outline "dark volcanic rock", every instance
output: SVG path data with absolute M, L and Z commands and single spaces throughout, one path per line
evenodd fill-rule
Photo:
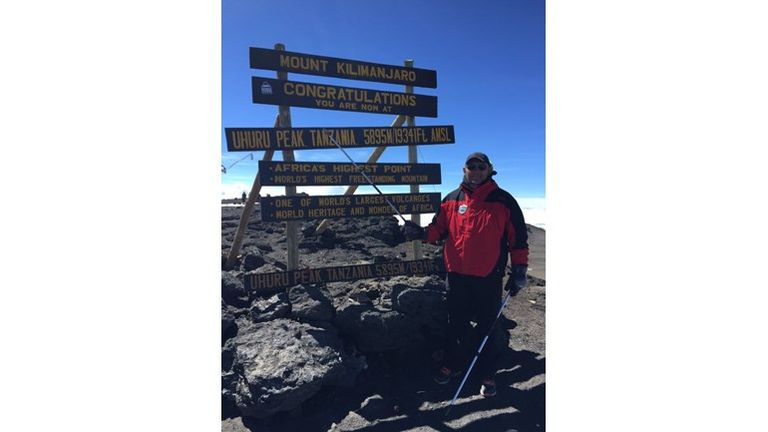
M 222 344 L 236 335 L 238 330 L 237 321 L 240 317 L 247 315 L 249 309 L 241 308 L 226 304 L 222 298 L 221 316 L 222 322 Z
M 233 207 L 222 207 L 221 211 L 222 215 L 222 221 L 231 220 L 235 220 L 235 221 L 239 220 L 242 209 Z
M 383 248 L 375 247 L 368 250 L 371 255 L 374 263 L 378 263 L 392 261 L 400 260 L 401 257 L 398 251 L 390 247 Z
M 317 225 L 315 221 L 310 221 L 303 223 L 303 224 L 301 228 L 301 233 L 305 236 L 312 236 L 315 232 L 316 228 L 316 224 Z
M 280 267 L 276 266 L 275 263 L 267 263 L 252 271 L 245 274 L 244 277 L 248 277 L 253 274 L 276 273 L 284 271 L 284 265 Z M 284 291 L 282 288 L 261 288 L 251 293 L 254 297 L 269 297 L 280 291 Z
M 360 350 L 365 353 L 374 352 L 380 352 L 399 348 L 410 344 L 419 339 L 420 334 L 417 322 L 409 316 L 393 310 L 378 309 L 370 305 L 360 304 L 352 300 L 347 300 L 338 310 L 334 322 L 341 332 L 350 336 L 355 342 Z
M 272 246 L 266 241 L 262 239 L 258 239 L 253 237 L 248 237 L 243 240 L 242 247 L 243 249 L 256 248 L 264 252 L 269 252 L 273 251 Z
M 222 271 L 222 298 L 227 304 L 239 307 L 247 307 L 248 303 L 248 295 L 244 287 L 242 280 L 235 276 L 236 272 Z
M 279 318 L 285 318 L 289 316 L 291 311 L 291 306 L 288 299 L 288 296 L 284 291 L 267 298 L 257 298 L 252 302 L 250 310 L 250 315 L 253 322 L 261 322 L 273 320 Z
M 221 319 L 222 335 L 222 345 L 229 339 L 235 336 L 237 332 L 237 327 L 235 323 L 235 315 L 229 309 L 222 299 Z
M 413 318 L 418 322 L 421 329 L 427 333 L 425 336 L 445 336 L 447 329 L 447 322 L 448 316 L 444 281 L 436 275 L 420 277 L 412 277 L 400 276 L 392 278 L 381 284 L 385 289 L 389 287 L 392 308 Z
M 336 245 L 337 241 L 335 232 L 329 229 L 325 229 L 319 236 L 307 235 L 300 240 L 298 247 L 311 253 L 323 249 L 333 249 Z
M 316 287 L 309 285 L 298 285 L 289 289 L 288 296 L 291 306 L 293 316 L 302 321 L 332 321 L 334 310 L 331 301 Z
M 370 249 L 371 251 L 370 242 L 357 239 L 355 240 L 348 240 L 340 244 L 340 248 L 350 251 L 355 251 L 361 254 L 367 258 L 371 256 Z
M 426 421 L 443 417 L 442 403 L 452 395 L 459 381 L 449 390 L 432 385 L 431 374 L 439 365 L 438 351 L 447 324 L 444 281 L 439 276 L 374 278 L 295 287 L 288 291 L 281 287 L 246 294 L 242 283 L 244 274 L 281 272 L 286 270 L 287 252 L 284 223 L 263 223 L 257 210 L 250 217 L 235 265 L 222 271 L 222 419 L 222 430 L 238 431 L 317 430 L 422 430 Z M 520 329 L 543 329 L 543 319 L 530 324 L 533 312 L 543 311 L 544 297 L 531 297 L 544 282 L 543 257 L 539 273 L 534 273 L 537 261 L 532 259 L 527 290 L 511 300 L 489 344 L 497 344 L 506 351 L 500 366 L 500 394 L 490 405 L 470 403 L 460 415 L 473 419 L 450 425 L 454 430 L 473 422 L 468 429 L 489 430 L 539 430 L 533 427 L 519 427 L 516 419 L 529 414 L 530 397 L 510 383 L 527 380 L 533 363 L 509 353 L 510 338 L 523 350 L 534 342 L 540 345 L 543 357 L 543 336 L 521 336 Z M 413 259 L 411 243 L 401 237 L 396 217 L 334 219 L 323 233 L 315 233 L 317 220 L 303 223 L 299 236 L 299 268 L 317 268 Z M 226 259 L 243 207 L 222 208 L 222 263 Z M 424 257 L 441 257 L 442 245 L 421 244 Z M 470 376 L 462 396 L 477 394 L 480 378 Z M 529 226 L 529 242 L 534 253 L 536 232 Z M 479 416 L 494 416 L 496 424 Z M 493 414 L 500 406 L 506 411 Z M 358 346 L 369 358 L 356 351 Z M 520 315 L 528 307 L 532 312 Z M 339 389 L 343 385 L 354 388 Z
M 396 294 L 406 288 L 415 288 L 445 293 L 445 282 L 443 278 L 437 275 L 430 275 L 428 276 L 394 276 L 382 282 L 382 287 L 388 287 L 392 292 L 395 298 Z
M 371 224 L 367 230 L 363 230 L 364 235 L 378 239 L 390 246 L 394 246 L 400 243 L 404 240 L 401 233 L 396 217 L 387 217 L 385 218 L 379 218 L 379 220 Z
M 381 395 L 375 394 L 365 399 L 357 411 L 361 416 L 369 420 L 390 417 L 393 413 L 391 405 L 385 401 Z
M 232 370 L 237 375 L 223 377 L 223 395 L 234 402 L 244 415 L 260 418 L 268 417 L 280 411 L 289 411 L 298 407 L 306 400 L 318 392 L 323 384 L 333 385 L 350 381 L 349 375 L 356 375 L 364 365 L 358 360 L 350 361 L 336 332 L 331 329 L 320 328 L 286 319 L 278 319 L 272 321 L 254 324 L 238 323 L 241 327 L 238 335 L 228 341 L 225 347 L 233 353 Z
M 374 306 L 370 303 L 364 304 L 357 302 L 351 299 L 346 299 L 336 310 L 336 316 L 334 320 L 334 324 L 343 334 L 354 335 L 362 332 L 359 328 L 361 324 L 361 315 L 369 310 L 373 310 Z
M 253 271 L 253 273 L 271 273 L 284 271 L 286 266 L 283 264 L 275 265 L 279 263 L 267 263 Z
M 358 303 L 373 305 L 374 303 L 381 304 L 380 299 L 382 295 L 382 283 L 380 279 L 363 279 L 365 280 L 348 281 L 348 282 L 333 284 L 326 284 L 327 288 L 331 295 L 334 303 L 334 307 L 337 309 L 349 299 L 351 299 Z
M 332 226 L 338 237 L 345 242 L 357 239 L 376 239 L 388 246 L 394 246 L 403 242 L 404 239 L 400 231 L 397 220 L 394 216 L 388 216 L 386 217 L 352 218 L 336 219 Z
M 225 220 L 223 221 L 222 222 L 222 228 L 237 228 L 237 227 L 239 224 L 237 220 Z
M 416 341 L 443 337 L 447 329 L 447 310 L 444 283 L 438 275 L 420 277 L 414 276 L 399 276 L 387 279 L 354 281 L 346 284 L 328 284 L 336 310 L 336 318 L 334 322 L 341 332 L 355 341 L 362 352 L 380 352 L 404 347 Z
M 348 432 L 364 430 L 366 427 L 370 426 L 370 422 L 365 418 L 356 412 L 350 411 L 345 418 L 342 419 L 337 425 L 335 422 L 327 432 Z
M 251 247 L 246 250 L 244 254 L 242 259 L 242 263 L 243 271 L 248 272 L 256 269 L 264 265 L 266 262 L 261 252 L 258 248 Z

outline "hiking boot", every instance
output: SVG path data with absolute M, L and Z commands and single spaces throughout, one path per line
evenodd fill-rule
M 490 397 L 495 396 L 497 392 L 496 387 L 496 382 L 492 379 L 484 379 L 480 390 L 480 394 L 484 397 Z
M 461 375 L 461 371 L 457 371 L 453 372 L 447 367 L 442 367 L 439 371 L 434 377 L 434 381 L 439 384 L 443 385 L 448 383 L 452 377 L 455 377 Z

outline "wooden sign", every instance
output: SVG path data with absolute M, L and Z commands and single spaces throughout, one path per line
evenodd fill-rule
M 381 194 L 371 194 L 369 195 L 315 196 L 295 196 L 265 197 L 261 198 L 261 221 L 270 222 L 331 218 L 385 216 L 396 214 Z M 401 214 L 435 213 L 440 206 L 441 198 L 440 193 L 421 193 L 417 194 L 387 194 L 386 196 Z
M 401 275 L 413 276 L 426 275 L 444 272 L 443 259 L 423 259 L 410 261 L 393 261 L 370 264 L 366 264 L 295 270 L 282 272 L 264 273 L 246 273 L 244 280 L 244 286 L 247 291 L 257 295 L 263 293 L 286 289 L 296 285 L 347 281 L 370 278 L 389 277 Z
M 437 88 L 436 71 L 430 70 L 365 62 L 269 49 L 250 47 L 250 67 L 254 69 L 264 69 L 350 79 L 407 85 L 420 87 Z
M 434 184 L 441 184 L 440 164 L 417 164 L 397 163 L 375 164 L 357 164 L 357 168 L 351 163 L 290 162 L 289 162 L 259 161 L 259 176 L 262 185 L 282 186 L 287 185 L 365 185 L 370 184 L 360 172 L 364 172 L 373 183 L 377 185 Z
M 252 99 L 254 103 L 259 103 L 284 106 L 292 106 L 336 110 L 386 114 L 399 114 L 411 116 L 437 117 L 437 97 L 410 93 L 402 93 L 319 84 L 257 77 L 252 77 Z
M 363 147 L 447 144 L 455 142 L 454 128 L 451 124 L 439 126 L 399 127 L 359 127 L 323 128 L 225 128 L 225 133 L 227 144 L 227 150 L 231 152 L 240 151 L 278 150 L 285 149 L 316 149 L 337 148 L 332 139 L 342 147 Z

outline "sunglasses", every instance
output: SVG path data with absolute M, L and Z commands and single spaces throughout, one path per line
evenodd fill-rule
M 487 165 L 483 163 L 479 163 L 477 164 L 467 164 L 466 167 L 468 170 L 473 171 L 479 170 L 480 171 L 484 171 L 487 169 Z

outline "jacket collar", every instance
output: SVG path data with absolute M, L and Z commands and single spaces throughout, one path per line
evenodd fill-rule
M 483 200 L 494 190 L 498 188 L 497 182 L 489 178 L 486 182 L 480 185 L 473 190 L 470 189 L 466 184 L 462 181 L 461 188 L 469 199 L 476 200 Z

